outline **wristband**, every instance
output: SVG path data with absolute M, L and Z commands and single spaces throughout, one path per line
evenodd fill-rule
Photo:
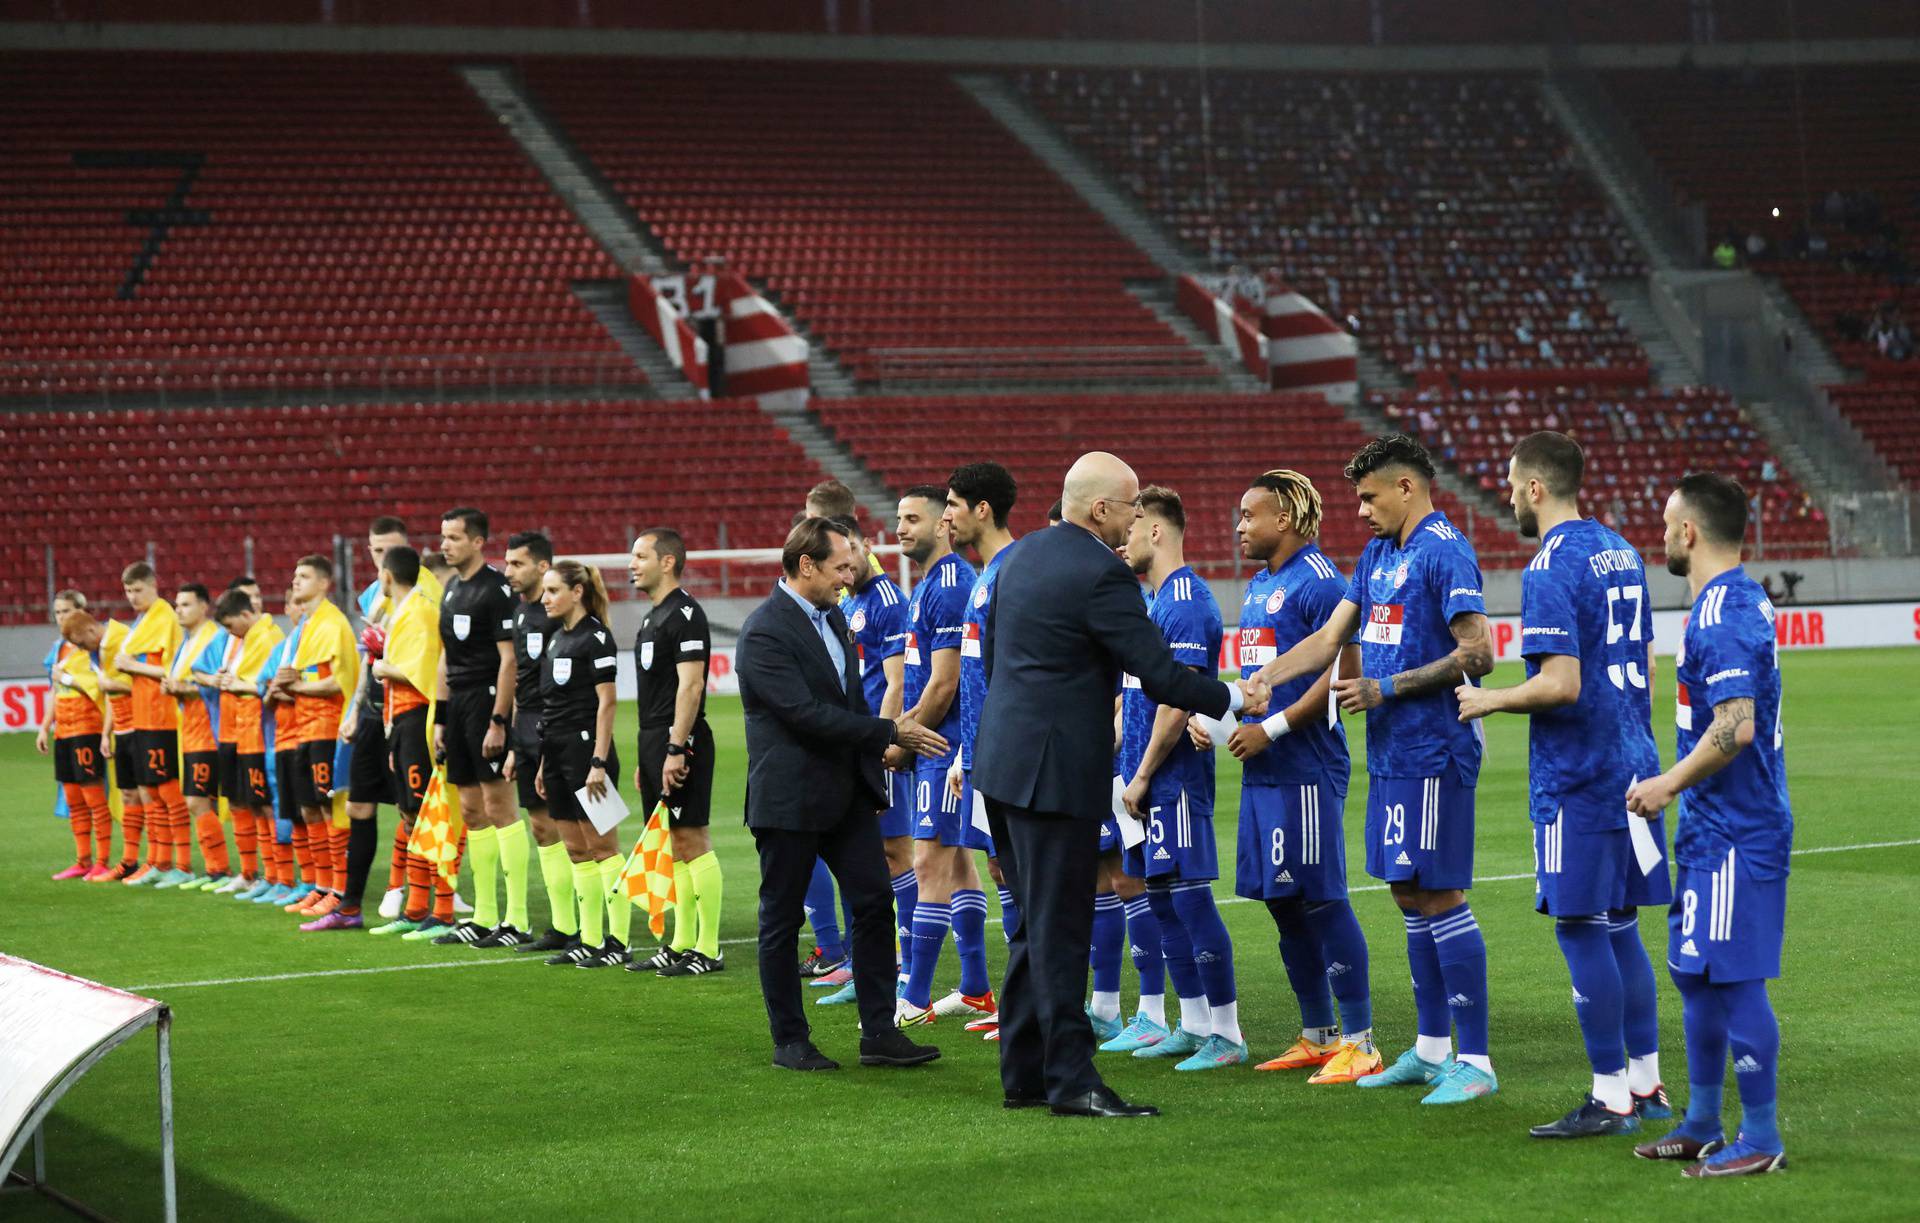
M 1259 722 L 1261 726 L 1271 742 L 1291 732 L 1291 728 L 1283 712 L 1277 712 Z
M 590 759 L 590 768 L 600 769 L 605 770 L 608 766 L 607 762 L 603 757 L 595 756 Z
M 445 701 L 436 703 L 433 724 L 438 727 L 445 727 L 448 723 L 448 707 Z
M 1394 677 L 1388 676 L 1378 681 L 1380 694 L 1383 701 L 1393 699 L 1395 695 L 1395 688 Z
M 665 752 L 668 757 L 674 757 L 690 754 L 688 749 L 685 745 L 680 745 L 669 742 L 665 748 Z

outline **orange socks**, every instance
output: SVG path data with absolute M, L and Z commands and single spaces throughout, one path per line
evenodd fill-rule
M 278 842 L 273 818 L 269 817 L 263 823 L 268 848 L 263 853 L 263 859 L 270 853 L 273 862 L 272 873 L 273 880 L 277 885 L 292 886 L 296 880 L 294 852 L 292 844 Z
M 123 831 L 122 864 L 129 872 L 140 865 L 139 849 L 145 822 L 145 810 L 137 795 L 123 790 L 122 827 Z
M 102 867 L 110 866 L 113 829 L 113 824 L 110 805 L 104 785 L 80 786 L 81 795 L 91 808 L 91 819 L 96 846 L 94 856 L 95 863 Z
M 224 829 L 217 811 L 210 811 L 197 817 L 195 822 L 204 864 L 210 875 L 225 875 L 231 872 L 231 861 L 228 851 Z
M 424 920 L 433 901 L 435 880 L 431 866 L 423 856 L 413 853 L 407 853 L 408 892 L 404 913 L 406 920 L 417 922 Z
M 395 835 L 391 857 L 387 891 L 408 886 L 408 855 L 407 846 L 410 839 L 411 829 L 404 819 L 396 822 Z
M 161 804 L 165 812 L 165 840 L 161 842 L 160 852 L 164 859 L 162 865 L 171 865 L 178 870 L 190 871 L 192 863 L 191 844 L 192 822 L 177 780 L 169 780 L 155 787 Z
M 76 865 L 89 867 L 93 866 L 93 808 L 80 785 L 66 782 L 64 789 L 70 828 L 76 844 Z
M 307 824 L 303 822 L 295 822 L 292 827 L 292 852 L 294 860 L 297 864 L 301 880 L 310 886 L 317 886 L 317 877 L 312 855 Z
M 245 806 L 231 806 L 231 812 L 234 824 L 234 839 L 241 865 L 242 875 L 251 881 L 259 878 L 259 856 L 257 852 L 257 836 L 253 809 Z
M 348 872 L 348 844 L 351 828 L 334 827 L 328 824 L 327 828 L 333 877 L 332 889 L 336 894 L 344 895 Z

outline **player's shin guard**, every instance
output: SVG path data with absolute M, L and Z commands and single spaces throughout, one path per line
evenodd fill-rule
M 348 835 L 345 890 L 340 912 L 350 916 L 360 913 L 368 880 L 378 848 L 379 838 L 376 818 L 351 820 Z
M 1344 1033 L 1351 1037 L 1371 1030 L 1370 959 L 1365 937 L 1349 901 L 1343 899 L 1307 903 L 1306 918 L 1318 941 L 1328 983 L 1337 1003 Z
M 196 830 L 201 847 L 202 859 L 210 875 L 225 875 L 231 872 L 231 861 L 227 847 L 224 827 L 217 811 L 209 811 L 196 818 Z
M 696 895 L 699 928 L 695 948 L 710 959 L 720 959 L 720 921 L 723 905 L 724 886 L 722 872 L 715 852 L 709 851 L 689 863 L 689 871 Z
M 1244 1042 L 1237 1020 L 1237 992 L 1231 940 L 1218 910 L 1210 881 L 1198 880 L 1174 883 L 1171 889 L 1173 901 L 1192 942 L 1194 958 L 1208 1002 L 1212 1033 L 1237 1044 Z
M 1776 1118 L 1777 1071 L 1779 1054 L 1779 1030 L 1764 980 L 1757 979 L 1713 986 L 1725 1016 L 1742 1113 L 1738 1137 L 1747 1144 L 1770 1153 L 1784 1149 Z
M 1615 910 L 1608 914 L 1609 939 L 1622 987 L 1622 1025 L 1626 1051 L 1630 1061 L 1656 1055 L 1659 1049 L 1657 995 L 1653 969 L 1642 941 L 1635 910 Z M 1658 1085 L 1657 1081 L 1634 1089 L 1646 1091 Z
M 550 845 L 540 846 L 537 851 L 550 911 L 550 921 L 554 929 L 565 935 L 576 935 L 578 931 L 578 914 L 574 891 L 572 869 L 564 843 L 556 842 Z
M 1125 935 L 1125 913 L 1118 896 L 1110 891 L 1095 894 L 1090 954 L 1092 977 L 1092 1009 L 1096 1018 L 1109 1019 L 1118 1018 L 1122 946 Z
M 242 805 L 235 805 L 230 808 L 234 825 L 234 840 L 241 866 L 241 875 L 250 880 L 258 880 L 260 865 L 255 816 L 252 808 Z
M 1147 895 L 1143 893 L 1125 901 L 1126 936 L 1139 983 L 1139 994 L 1143 999 L 1163 997 L 1165 988 L 1165 963 L 1160 926 Z
M 1305 903 L 1297 898 L 1269 899 L 1265 902 L 1279 934 L 1279 949 L 1286 975 L 1299 1003 L 1303 1032 L 1319 1032 L 1318 1043 L 1326 1043 L 1326 1036 L 1335 1026 L 1333 997 L 1320 944 L 1307 920 Z
M 1682 1000 L 1682 1016 L 1688 1066 L 1689 1088 L 1685 1119 L 1676 1133 L 1702 1142 L 1722 1138 L 1721 1112 L 1726 1062 L 1730 1037 L 1722 996 L 1703 974 L 1669 971 Z
M 1452 1048 L 1452 1020 L 1447 1001 L 1447 990 L 1428 919 L 1416 912 L 1403 910 L 1409 964 L 1416 1011 L 1420 1056 L 1428 1062 L 1444 1061 Z
M 910 868 L 891 879 L 891 887 L 895 897 L 896 917 L 896 934 L 901 962 L 900 967 L 900 978 L 903 983 L 911 972 L 912 950 L 912 925 L 917 907 L 918 896 L 917 877 Z
M 499 924 L 499 895 L 498 882 L 500 858 L 496 828 L 491 827 L 468 827 L 468 859 L 470 864 L 474 891 L 472 920 L 475 924 L 490 930 Z
M 953 893 L 950 904 L 950 911 L 955 945 L 960 964 L 959 990 L 964 995 L 974 997 L 985 996 L 991 989 L 986 960 L 985 928 L 987 905 L 984 891 L 979 889 L 961 889 Z
M 1193 944 L 1176 908 L 1171 893 L 1164 884 L 1149 884 L 1148 895 L 1151 908 L 1160 928 L 1165 969 L 1181 1005 L 1180 1026 L 1191 1034 L 1204 1037 L 1211 1033 L 1211 1023 L 1205 992 L 1194 958 Z
M 835 903 L 835 888 L 831 873 L 822 859 L 816 858 L 803 904 L 804 914 L 813 932 L 814 941 L 826 963 L 833 964 L 845 959 L 846 951 L 839 923 L 839 913 Z
M 520 931 L 527 931 L 530 925 L 529 906 L 529 868 L 531 852 L 528 827 L 517 817 L 513 823 L 495 830 L 505 899 L 503 917 L 505 923 Z
M 626 858 L 617 854 L 598 863 L 600 874 L 598 885 L 606 907 L 607 934 L 625 947 L 630 941 L 631 921 L 634 906 L 625 889 L 619 886 L 619 880 L 626 867 Z
M 62 787 L 67 806 L 70 830 L 76 845 L 76 864 L 90 868 L 93 864 L 93 809 L 84 794 L 82 785 L 67 782 Z
M 1469 905 L 1462 904 L 1430 919 L 1430 927 L 1450 1009 L 1457 1030 L 1458 1052 L 1462 1059 L 1487 1056 L 1489 1033 L 1486 947 L 1479 927 Z
M 1570 973 L 1574 1008 L 1594 1076 L 1625 1075 L 1626 1057 L 1622 1031 L 1623 990 L 1605 917 L 1597 916 L 1563 916 L 1556 919 L 1555 933 Z M 1619 1101 L 1602 1101 L 1620 1112 Z
M 948 904 L 922 900 L 916 906 L 912 933 L 913 951 L 911 969 L 903 996 L 908 1003 L 923 1009 L 930 1005 L 932 982 L 942 948 L 951 925 L 951 910 Z

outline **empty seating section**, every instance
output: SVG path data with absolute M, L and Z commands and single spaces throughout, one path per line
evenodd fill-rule
M 1920 315 L 1920 295 L 1900 284 L 1888 257 L 1911 268 L 1920 258 L 1920 164 L 1901 135 L 1920 108 L 1920 76 L 1910 63 L 1740 70 L 1623 71 L 1606 74 L 1611 94 L 1632 122 L 1641 140 L 1676 187 L 1706 205 L 1709 242 L 1732 234 L 1738 247 L 1755 232 L 1769 243 L 1759 270 L 1777 275 L 1843 362 L 1859 369 L 1883 364 L 1861 334 L 1879 303 L 1904 298 L 1910 322 Z M 1825 256 L 1801 260 L 1798 252 L 1810 236 L 1825 242 Z M 1873 198 L 1867 210 L 1843 197 L 1864 194 Z M 1895 232 L 1876 237 L 1875 231 L 1890 223 Z M 1829 214 L 1828 196 L 1842 195 Z
M 1369 398 L 1396 425 L 1421 438 L 1434 452 L 1490 493 L 1506 498 L 1508 462 L 1515 442 L 1541 428 L 1563 431 L 1580 441 L 1588 460 L 1582 508 L 1620 532 L 1651 560 L 1661 557 L 1665 500 L 1681 476 L 1696 469 L 1733 474 L 1760 502 L 1760 523 L 1750 528 L 1748 540 L 1763 539 L 1767 556 L 1818 555 L 1828 552 L 1829 533 L 1823 513 L 1768 456 L 1766 445 L 1725 393 L 1707 387 L 1676 390 L 1563 387 L 1522 392 L 1433 391 L 1377 393 Z
M 536 63 L 527 73 L 537 95 L 676 257 L 691 264 L 715 255 L 766 287 L 861 383 L 1129 381 L 1145 385 L 1218 385 L 1207 361 L 1123 288 L 1125 279 L 1163 275 L 940 70 L 882 65 L 661 61 Z
M 1352 317 L 1362 342 L 1403 369 L 1645 369 L 1645 354 L 1609 312 L 1596 280 L 1642 274 L 1644 263 L 1581 171 L 1530 79 L 1504 76 L 1365 76 L 1212 72 L 1205 79 L 1191 72 L 1033 70 L 1016 78 L 1030 99 L 1137 195 L 1159 222 L 1218 270 L 1234 264 L 1275 271 L 1337 318 Z
M 1203 575 L 1224 576 L 1250 567 L 1238 561 L 1234 530 L 1240 498 L 1253 476 L 1273 467 L 1291 467 L 1310 476 L 1326 501 L 1321 546 L 1349 566 L 1369 538 L 1342 469 L 1368 436 L 1339 410 L 1312 394 L 1126 396 L 1083 394 L 979 397 L 866 397 L 815 401 L 822 417 L 843 443 L 894 488 L 944 480 L 955 466 L 973 455 L 966 439 L 981 439 L 981 451 L 1006 463 L 1022 489 L 1011 520 L 1017 534 L 1041 528 L 1067 466 L 1087 449 L 1108 448 L 1133 463 L 1143 483 L 1161 483 L 1182 494 L 1188 520 L 1186 556 Z M 1471 515 L 1442 490 L 1435 490 L 1442 507 L 1472 538 L 1484 563 L 1510 566 L 1529 551 L 1507 525 Z
M 32 54 L 0 55 L 0 211 L 10 270 L 0 285 L 0 395 L 82 389 L 92 384 L 69 363 L 106 364 L 111 386 L 141 391 L 154 385 L 248 387 L 301 384 L 425 385 L 445 381 L 536 380 L 543 363 L 501 360 L 518 354 L 577 354 L 575 381 L 619 368 L 618 348 L 569 290 L 569 279 L 618 274 L 446 61 L 384 57 Z M 167 234 L 154 250 L 148 237 L 161 222 Z M 129 284 L 138 260 L 145 276 Z
M 625 551 L 635 529 L 666 524 L 682 531 L 690 548 L 779 547 L 803 490 L 827 475 L 750 401 L 695 403 L 621 401 L 576 403 L 366 404 L 295 408 L 237 408 L 0 414 L 0 449 L 15 456 L 9 490 L 11 537 L 35 546 L 0 556 L 0 617 L 45 619 L 45 542 L 54 549 L 57 582 L 117 601 L 120 568 L 153 544 L 164 581 L 223 583 L 242 570 L 247 538 L 267 595 L 276 601 L 297 557 L 315 551 L 330 554 L 336 533 L 357 545 L 374 515 L 396 512 L 408 522 L 418 542 L 432 540 L 441 513 L 454 504 L 475 504 L 491 514 L 497 560 L 511 531 L 548 530 L 560 554 Z M 711 589 L 718 570 L 707 566 L 690 574 L 697 587 Z M 355 577 L 369 580 L 363 553 L 355 550 Z
M 1828 389 L 1833 401 L 1907 486 L 1920 488 L 1920 377 L 1905 381 L 1883 380 L 1865 384 L 1836 386 Z

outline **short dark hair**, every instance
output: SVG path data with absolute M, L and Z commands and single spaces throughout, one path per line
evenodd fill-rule
M 369 527 L 369 535 L 399 534 L 403 536 L 407 535 L 407 529 L 404 521 L 397 517 L 389 515 L 381 515 L 372 520 Z
M 456 507 L 447 511 L 441 515 L 442 523 L 453 520 L 460 520 L 467 534 L 483 539 L 489 537 L 489 520 L 486 513 L 476 508 L 468 507 Z
M 683 578 L 687 560 L 687 551 L 683 537 L 677 530 L 666 527 L 652 527 L 640 531 L 639 538 L 653 538 L 655 552 L 662 557 L 671 557 L 674 561 L 674 575 L 676 579 Z
M 259 588 L 259 581 L 252 574 L 243 574 L 232 579 L 226 587 L 227 591 L 234 591 L 248 586 Z
M 968 509 L 982 502 L 988 503 L 996 528 L 1004 529 L 1017 497 L 1017 484 L 1010 472 L 998 463 L 984 461 L 966 464 L 954 470 L 948 481 L 948 490 L 959 496 Z
M 946 487 L 923 483 L 910 486 L 901 493 L 901 499 L 914 498 L 926 500 L 937 506 L 944 506 L 947 492 Z
M 508 549 L 525 549 L 534 560 L 552 564 L 555 555 L 552 543 L 547 535 L 539 531 L 526 531 L 510 535 L 508 541 Z
M 1723 545 L 1738 546 L 1743 542 L 1747 526 L 1748 499 L 1742 485 L 1734 478 L 1716 473 L 1694 472 L 1686 475 L 1678 482 L 1677 491 L 1698 525 L 1712 541 Z
M 178 593 L 192 593 L 201 603 L 211 603 L 212 599 L 208 589 L 203 583 L 188 583 L 178 587 Z
M 1183 503 L 1179 495 L 1171 489 L 1157 485 L 1150 485 L 1140 491 L 1138 503 L 1141 512 L 1152 514 L 1162 519 L 1184 534 L 1186 523 Z
M 801 558 L 810 557 L 817 566 L 823 566 L 833 551 L 832 535 L 846 535 L 845 529 L 830 519 L 814 516 L 805 519 L 791 530 L 782 548 L 782 566 L 787 577 L 796 576 Z
M 331 580 L 334 574 L 333 566 L 331 560 L 322 554 L 314 553 L 301 557 L 296 563 L 296 568 L 303 567 L 309 568 Z
M 412 587 L 418 584 L 421 561 L 420 553 L 410 546 L 402 545 L 387 550 L 382 562 L 382 568 L 393 574 L 394 579 L 403 586 Z
M 156 581 L 156 572 L 152 565 L 144 561 L 138 561 L 128 565 L 123 569 L 122 580 L 123 585 L 142 581 L 151 582 Z
M 1390 466 L 1404 466 L 1413 470 L 1430 484 L 1435 477 L 1435 468 L 1429 453 L 1423 445 L 1406 433 L 1394 433 L 1372 439 L 1361 448 L 1346 465 L 1344 475 L 1354 485 L 1368 475 Z
M 847 535 L 850 540 L 860 538 L 860 529 L 857 521 L 853 515 L 832 515 L 827 518 L 832 525 Z
M 1525 472 L 1539 479 L 1550 495 L 1558 499 L 1569 499 L 1580 491 L 1584 467 L 1584 451 L 1574 439 L 1565 434 L 1553 431 L 1539 431 L 1529 435 L 1516 444 L 1512 456 L 1517 472 Z
M 222 623 L 237 616 L 251 613 L 255 610 L 252 600 L 244 591 L 237 588 L 229 588 L 214 605 L 213 614 L 215 621 Z
M 1057 497 L 1050 506 L 1047 512 L 1047 517 L 1049 524 L 1057 524 L 1063 521 L 1063 500 Z
M 818 504 L 826 517 L 852 517 L 858 508 L 855 493 L 843 482 L 837 479 L 828 479 L 817 484 L 810 489 L 805 500 L 808 504 Z

